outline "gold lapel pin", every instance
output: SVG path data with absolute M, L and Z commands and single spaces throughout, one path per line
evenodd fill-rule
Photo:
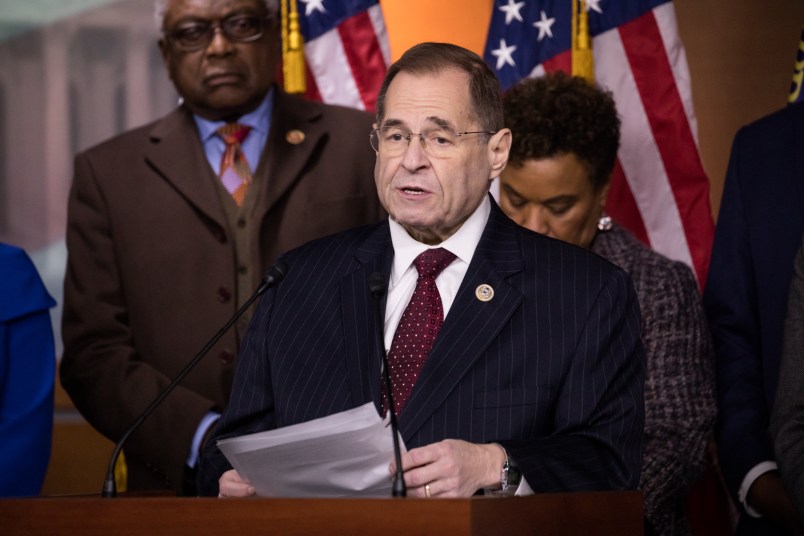
M 305 133 L 298 129 L 294 129 L 287 132 L 286 136 L 286 140 L 293 145 L 297 145 L 301 143 L 305 140 Z
M 486 284 L 482 284 L 477 287 L 475 292 L 477 299 L 483 302 L 487 302 L 492 300 L 494 296 L 494 289 L 490 285 Z

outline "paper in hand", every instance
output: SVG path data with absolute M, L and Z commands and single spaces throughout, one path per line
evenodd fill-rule
M 392 477 L 387 468 L 393 459 L 393 441 L 390 428 L 379 416 L 373 403 L 369 402 L 363 406 L 314 420 L 278 429 L 218 441 L 217 445 L 240 475 L 254 486 L 258 497 L 391 497 Z M 403 452 L 406 452 L 401 437 L 399 441 Z

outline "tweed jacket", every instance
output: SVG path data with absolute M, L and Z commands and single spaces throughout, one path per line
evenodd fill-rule
M 615 224 L 611 230 L 598 232 L 590 249 L 627 271 L 631 277 L 639 300 L 642 317 L 642 335 L 647 361 L 647 373 L 645 387 L 645 443 L 640 488 L 644 492 L 645 517 L 657 534 L 687 534 L 690 530 L 682 511 L 685 495 L 705 467 L 707 443 L 711 436 L 716 414 L 713 349 L 698 287 L 690 267 L 680 262 L 673 261 L 642 245 L 627 231 Z
M 588 251 L 516 226 L 493 202 L 489 219 L 449 312 L 398 420 L 400 432 L 408 449 L 451 438 L 477 443 L 499 442 L 517 462 L 535 492 L 636 488 L 642 457 L 644 360 L 637 300 L 627 273 Z M 215 432 L 217 438 L 241 435 L 303 422 L 373 401 L 379 410 L 381 395 L 377 323 L 367 280 L 374 272 L 389 277 L 394 254 L 387 221 L 310 243 L 286 255 L 289 275 L 261 301 L 246 335 L 230 402 Z M 213 440 L 209 442 L 199 471 L 199 492 L 208 495 L 218 494 L 218 477 L 230 467 Z M 495 290 L 492 300 L 480 300 L 475 290 L 484 283 Z
M 77 408 L 94 427 L 115 442 L 141 412 L 235 312 L 238 272 L 261 274 L 283 252 L 312 239 L 380 219 L 384 214 L 376 194 L 373 178 L 374 154 L 367 139 L 372 119 L 368 113 L 306 101 L 276 90 L 269 136 L 253 177 L 262 184 L 252 211 L 236 224 L 253 226 L 259 261 L 256 266 L 238 265 L 218 179 L 207 161 L 191 114 L 184 107 L 151 124 L 123 134 L 76 156 L 74 179 L 69 200 L 67 240 L 68 253 L 63 328 L 65 348 L 60 377 Z M 199 421 L 211 409 L 221 410 L 227 402 L 239 343 L 237 333 L 231 329 L 137 432 L 130 437 L 124 449 L 129 468 L 129 489 L 180 488 L 184 465 Z

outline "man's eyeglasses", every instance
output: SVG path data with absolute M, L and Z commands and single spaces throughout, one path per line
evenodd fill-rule
M 263 36 L 266 24 L 273 17 L 269 16 L 262 17 L 247 15 L 234 15 L 219 21 L 196 21 L 183 23 L 173 29 L 163 31 L 164 35 L 181 51 L 188 52 L 199 50 L 207 47 L 212 40 L 216 30 L 220 30 L 229 42 L 246 43 L 255 41 Z
M 488 136 L 496 134 L 492 131 L 475 131 L 455 132 L 446 128 L 438 128 L 421 133 L 414 133 L 395 126 L 389 126 L 373 129 L 370 134 L 370 143 L 375 152 L 385 157 L 395 157 L 404 154 L 407 150 L 412 138 L 418 138 L 426 154 L 438 158 L 447 158 L 454 155 L 461 142 L 466 135 L 480 134 Z

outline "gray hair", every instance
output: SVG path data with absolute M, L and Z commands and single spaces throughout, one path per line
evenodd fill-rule
M 168 4 L 170 0 L 154 0 L 154 16 L 157 28 L 160 32 L 163 28 L 164 19 Z M 278 0 L 263 0 L 268 13 L 273 14 L 278 13 L 279 9 Z
M 466 73 L 469 78 L 469 93 L 471 108 L 470 112 L 474 119 L 478 121 L 481 128 L 495 133 L 504 127 L 504 120 L 500 85 L 496 76 L 483 59 L 475 53 L 459 46 L 447 43 L 426 42 L 418 44 L 409 49 L 395 62 L 388 69 L 377 98 L 377 123 L 381 124 L 385 118 L 385 105 L 387 93 L 393 79 L 401 72 L 406 72 L 416 76 L 439 74 L 446 70 L 453 69 Z

